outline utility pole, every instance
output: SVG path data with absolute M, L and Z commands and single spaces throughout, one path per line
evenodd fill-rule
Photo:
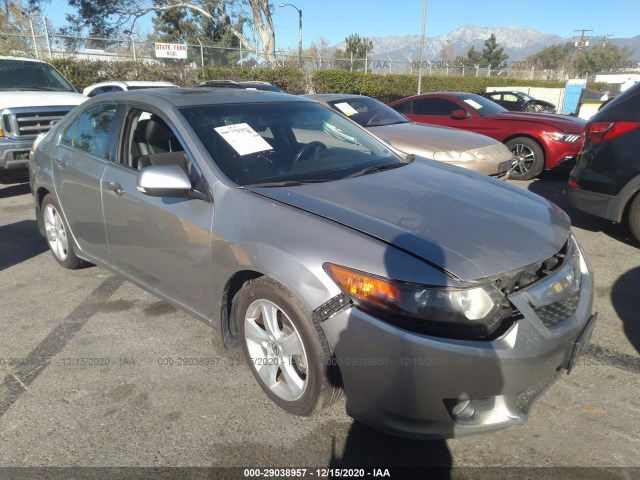
M 602 35 L 602 41 L 601 45 L 603 48 L 606 47 L 607 39 L 614 36 L 612 35 L 614 34 L 605 34 L 607 35 Z
M 580 36 L 574 35 L 574 46 L 580 50 L 585 47 L 588 47 L 590 42 L 591 36 L 585 33 L 594 31 L 591 29 L 578 29 L 573 32 L 581 32 Z

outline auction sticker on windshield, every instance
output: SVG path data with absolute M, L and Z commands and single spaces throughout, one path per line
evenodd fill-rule
M 483 108 L 483 106 L 472 99 L 464 99 L 465 104 L 466 103 L 476 110 L 479 110 Z
M 342 103 L 336 103 L 335 106 L 337 108 L 343 113 L 348 116 L 356 115 L 359 112 L 355 109 L 349 104 L 345 102 L 340 102 Z
M 267 142 L 254 130 L 247 123 L 244 123 L 213 128 L 239 155 L 246 155 L 272 149 L 272 146 Z

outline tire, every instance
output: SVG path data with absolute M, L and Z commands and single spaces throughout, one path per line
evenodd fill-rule
M 308 416 L 332 403 L 340 395 L 340 386 L 331 373 L 331 352 L 321 327 L 314 322 L 311 314 L 293 294 L 273 279 L 266 277 L 261 277 L 245 284 L 233 300 L 233 314 L 238 327 L 244 356 L 254 376 L 269 398 L 277 405 L 286 411 L 295 415 Z
M 75 244 L 73 239 L 69 234 L 69 229 L 58 202 L 52 194 L 47 194 L 44 198 L 40 209 L 41 223 L 45 230 L 45 235 L 49 248 L 57 262 L 63 267 L 69 269 L 77 269 L 84 268 L 92 264 L 78 257 L 75 253 Z
M 636 241 L 640 243 L 640 194 L 636 194 L 630 205 L 627 218 L 630 230 Z
M 536 177 L 543 171 L 545 164 L 544 152 L 537 142 L 527 137 L 517 137 L 506 142 L 506 146 L 514 153 L 515 161 L 508 178 L 518 180 L 529 180 Z

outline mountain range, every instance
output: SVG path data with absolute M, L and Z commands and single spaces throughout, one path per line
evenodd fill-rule
M 544 34 L 532 29 L 526 29 L 515 26 L 496 28 L 465 25 L 445 35 L 433 37 L 426 37 L 424 58 L 433 61 L 440 60 L 440 55 L 444 47 L 450 47 L 453 57 L 460 55 L 464 56 L 471 46 L 480 51 L 484 48 L 484 42 L 491 34 L 495 34 L 498 43 L 509 56 L 508 62 L 520 60 L 549 46 L 574 41 L 573 39 L 551 34 Z M 368 37 L 373 43 L 373 49 L 370 54 L 370 58 L 382 61 L 407 62 L 419 60 L 420 44 L 421 39 L 420 35 L 403 35 L 405 36 Z M 640 35 L 630 38 L 610 38 L 606 41 L 633 50 L 632 59 L 640 59 Z M 591 39 L 592 44 L 601 43 L 603 38 L 595 37 Z M 337 44 L 333 48 L 345 49 L 345 41 Z

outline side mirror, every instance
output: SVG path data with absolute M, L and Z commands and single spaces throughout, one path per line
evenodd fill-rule
M 468 118 L 468 114 L 465 110 L 459 109 L 460 110 L 455 110 L 451 112 L 451 118 L 455 120 L 462 120 Z
M 155 197 L 189 197 L 192 188 L 190 180 L 184 170 L 179 165 L 158 165 L 145 167 L 139 172 L 137 180 L 137 189 L 144 194 Z

